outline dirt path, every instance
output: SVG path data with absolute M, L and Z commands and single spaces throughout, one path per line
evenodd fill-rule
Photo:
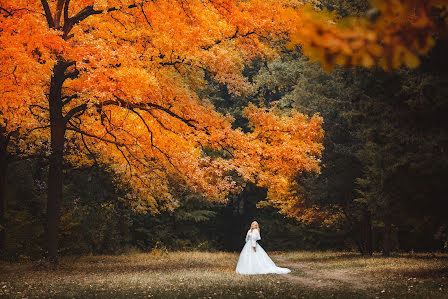
M 338 289 L 343 287 L 345 288 L 361 290 L 367 290 L 375 287 L 374 280 L 358 273 L 349 272 L 349 270 L 337 269 L 317 269 L 315 264 L 310 262 L 292 263 L 286 261 L 282 261 L 279 263 L 282 267 L 286 267 L 292 270 L 291 274 L 282 275 L 284 278 L 312 288 L 325 288 Z

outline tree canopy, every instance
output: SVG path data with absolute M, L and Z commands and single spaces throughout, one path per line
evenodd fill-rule
M 112 165 L 120 180 L 130 182 L 138 193 L 138 208 L 156 208 L 158 198 L 168 209 L 176 207 L 166 189 L 167 175 L 177 175 L 204 191 L 213 199 L 221 199 L 235 186 L 228 174 L 232 169 L 242 176 L 270 187 L 285 186 L 288 174 L 300 170 L 317 170 L 317 158 L 322 148 L 318 143 L 322 135 L 319 116 L 309 119 L 297 113 L 288 116 L 275 116 L 273 112 L 250 106 L 246 112 L 253 125 L 253 132 L 247 134 L 231 129 L 231 119 L 214 112 L 212 106 L 205 101 L 198 100 L 194 90 L 203 84 L 204 69 L 213 73 L 215 80 L 227 84 L 234 93 L 248 93 L 251 86 L 241 74 L 245 62 L 261 55 L 273 55 L 275 51 L 270 45 L 270 39 L 283 37 L 287 31 L 287 25 L 278 14 L 287 2 L 183 1 L 144 1 L 137 4 L 132 1 L 2 1 L 2 46 L 3 74 L 10 74 L 2 84 L 2 125 L 9 132 L 19 129 L 40 129 L 37 138 L 43 143 L 48 140 L 49 127 L 60 117 L 61 127 L 67 127 L 67 139 L 73 142 L 67 157 L 75 164 L 90 163 L 92 157 L 99 162 Z M 206 147 L 228 151 L 232 157 L 211 159 L 203 155 L 201 149 Z M 61 113 L 52 119 L 50 110 L 53 104 Z M 284 152 L 295 163 L 286 163 Z

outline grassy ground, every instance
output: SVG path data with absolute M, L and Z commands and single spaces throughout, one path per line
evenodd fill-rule
M 365 259 L 354 253 L 330 252 L 306 252 L 268 253 L 277 265 L 290 268 L 292 273 L 284 275 L 239 275 L 234 272 L 239 253 L 175 252 L 166 254 L 156 252 L 152 253 L 135 253 L 118 256 L 90 256 L 78 258 L 64 257 L 58 270 L 33 270 L 33 263 L 0 263 L 0 297 L 23 298 L 170 298 L 344 298 L 448 298 L 448 254 L 397 255 L 390 258 L 374 257 Z

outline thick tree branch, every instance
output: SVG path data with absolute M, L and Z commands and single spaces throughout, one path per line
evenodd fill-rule
M 41 0 L 42 5 L 45 13 L 45 16 L 47 20 L 48 26 L 51 28 L 55 28 L 55 24 L 53 19 L 52 16 L 50 8 L 48 3 L 47 0 Z
M 73 27 L 77 24 L 90 16 L 104 13 L 106 11 L 106 12 L 110 12 L 119 10 L 119 8 L 113 7 L 106 9 L 108 10 L 95 10 L 93 5 L 91 5 L 84 8 L 80 11 L 74 16 L 70 18 L 68 18 L 64 24 L 63 31 L 63 39 L 67 39 L 70 32 Z M 134 8 L 138 6 L 136 4 L 132 4 L 127 7 L 128 8 Z
M 76 69 L 66 74 L 65 75 L 65 79 L 73 79 L 77 78 L 80 72 L 78 72 L 80 71 Z
M 64 117 L 64 121 L 67 122 L 73 117 L 76 115 L 80 115 L 84 113 L 87 109 L 87 104 L 85 103 L 70 110 Z
M 64 9 L 64 24 L 68 21 L 69 17 L 68 15 L 69 13 L 69 8 L 70 0 L 65 0 Z
M 64 7 L 65 2 L 66 0 L 58 0 L 57 2 L 55 15 L 54 20 L 55 28 L 59 28 L 60 24 L 60 20 Z M 69 1 L 71 0 L 68 0 Z

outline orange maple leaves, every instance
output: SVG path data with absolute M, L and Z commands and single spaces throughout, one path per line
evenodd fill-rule
M 118 184 L 125 184 L 134 187 L 128 195 L 137 210 L 174 209 L 178 204 L 169 191 L 170 178 L 175 177 L 184 181 L 197 190 L 205 193 L 210 200 L 224 200 L 228 193 L 238 189 L 235 179 L 239 176 L 269 189 L 271 199 L 285 197 L 297 171 L 318 171 L 322 137 L 321 118 L 317 116 L 309 118 L 297 112 L 284 115 L 279 111 L 262 109 L 251 105 L 244 111 L 252 126 L 252 132 L 244 133 L 239 129 L 232 129 L 232 119 L 216 112 L 211 104 L 198 98 L 196 90 L 205 84 L 204 75 L 205 69 L 219 82 L 227 84 L 232 92 L 241 94 L 250 93 L 252 86 L 242 74 L 244 65 L 256 56 L 271 57 L 277 54 L 270 40 L 286 37 L 291 22 L 283 19 L 282 13 L 292 1 L 244 1 L 222 0 L 200 1 L 86 1 L 82 0 L 60 1 L 2 1 L 0 51 L 2 81 L 0 91 L 2 96 L 1 125 L 11 130 L 27 128 L 35 133 L 35 139 L 26 142 L 40 142 L 49 138 L 49 102 L 50 78 L 54 83 L 56 68 L 65 65 L 61 80 L 60 97 L 53 97 L 61 108 L 61 115 L 66 122 L 66 140 L 72 142 L 64 157 L 75 165 L 97 163 L 107 164 L 114 170 Z M 222 154 L 215 156 L 205 155 L 207 147 Z
M 434 44 L 437 36 L 446 36 L 448 27 L 448 2 L 439 0 L 396 0 L 392 1 L 376 0 L 371 3 L 377 10 L 372 20 L 366 17 L 360 18 L 354 18 L 338 19 L 336 15 L 324 11 L 316 12 L 311 6 L 296 18 L 296 26 L 291 35 L 291 45 L 297 44 L 302 46 L 305 54 L 315 61 L 320 61 L 326 70 L 330 70 L 336 64 L 344 66 L 361 66 L 370 67 L 378 65 L 387 70 L 396 69 L 403 65 L 413 68 L 419 65 L 419 55 L 425 54 Z M 295 15 L 294 10 L 290 15 Z

